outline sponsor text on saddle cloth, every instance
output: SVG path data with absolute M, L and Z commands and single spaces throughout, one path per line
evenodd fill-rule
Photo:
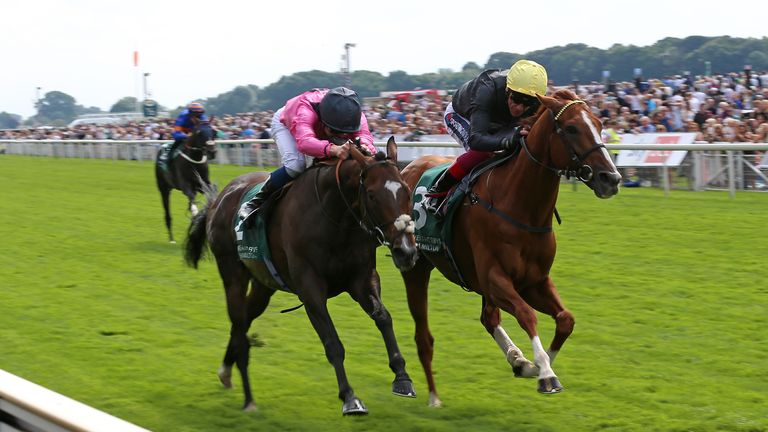
M 273 263 L 269 249 L 267 235 L 267 219 L 272 202 L 281 194 L 275 194 L 266 201 L 262 206 L 262 210 L 253 216 L 254 220 L 252 226 L 245 228 L 238 217 L 238 212 L 235 212 L 234 219 L 234 228 L 236 237 L 237 249 L 240 259 L 244 259 L 260 261 L 264 262 L 270 273 L 275 280 L 285 291 L 292 292 L 287 285 L 279 275 Z M 240 208 L 260 191 L 265 183 L 259 183 L 244 194 L 240 201 Z

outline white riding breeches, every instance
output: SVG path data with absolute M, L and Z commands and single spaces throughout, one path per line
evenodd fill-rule
M 282 159 L 282 163 L 291 177 L 295 178 L 305 170 L 309 163 L 311 163 L 311 159 L 298 151 L 296 140 L 289 130 L 280 120 L 280 118 L 284 108 L 279 108 L 272 118 L 271 129 L 272 136 L 276 143 L 277 147 Z

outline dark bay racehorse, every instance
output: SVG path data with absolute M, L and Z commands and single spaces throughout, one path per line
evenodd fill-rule
M 382 243 L 389 248 L 395 265 L 402 271 L 414 266 L 417 255 L 411 211 L 411 194 L 396 165 L 396 146 L 393 138 L 387 143 L 387 155 L 381 152 L 374 157 L 365 156 L 354 147 L 351 151 L 351 159 L 313 166 L 287 186 L 268 219 L 267 236 L 274 265 L 289 289 L 298 296 L 325 349 L 326 356 L 336 373 L 343 414 L 366 414 L 367 410 L 348 382 L 343 363 L 346 353 L 327 310 L 327 299 L 346 291 L 374 321 L 383 336 L 391 369 L 396 375 L 391 389 L 398 395 L 415 397 L 415 393 L 394 335 L 390 314 L 381 302 L 379 277 L 376 271 L 376 247 Z M 233 363 L 239 368 L 245 397 L 244 410 L 256 409 L 248 378 L 249 342 L 246 334 L 253 320 L 263 313 L 276 290 L 286 290 L 276 282 L 262 261 L 240 259 L 237 251 L 234 219 L 244 194 L 267 177 L 267 173 L 252 173 L 235 178 L 192 219 L 185 247 L 185 260 L 192 266 L 197 267 L 207 241 L 216 260 L 225 291 L 231 326 L 230 338 L 218 376 L 224 385 L 230 388 Z
M 574 317 L 563 305 L 549 273 L 555 256 L 556 246 L 552 220 L 562 175 L 578 177 L 601 199 L 617 194 L 620 177 L 601 139 L 602 124 L 591 112 L 589 107 L 568 90 L 556 92 L 552 97 L 539 97 L 543 106 L 528 122 L 531 127 L 527 140 L 515 158 L 482 174 L 457 209 L 453 222 L 452 251 L 460 277 L 446 254 L 422 251 L 416 267 L 402 273 L 405 282 L 410 310 L 415 323 L 415 336 L 419 357 L 425 372 L 430 393 L 430 406 L 440 406 L 431 365 L 434 341 L 428 325 L 428 284 L 431 271 L 435 267 L 450 280 L 482 296 L 481 322 L 500 347 L 516 376 L 538 377 L 538 390 L 542 393 L 557 393 L 563 389 L 550 364 L 574 328 Z M 526 359 L 501 326 L 500 309 L 514 316 L 532 341 L 533 363 Z M 451 160 L 427 155 L 414 161 L 403 170 L 403 178 L 414 189 L 425 170 Z M 555 335 L 548 350 L 544 350 L 537 331 L 535 310 L 550 316 L 556 321 Z M 422 213 L 425 191 L 416 190 L 414 213 Z M 421 217 L 416 217 L 416 225 L 420 226 Z
M 175 243 L 171 227 L 171 218 L 169 204 L 170 192 L 174 189 L 181 190 L 188 200 L 188 209 L 193 216 L 199 212 L 195 202 L 196 193 L 203 192 L 203 184 L 210 187 L 208 160 L 214 158 L 216 153 L 215 136 L 215 131 L 208 122 L 200 121 L 194 118 L 195 127 L 181 146 L 179 156 L 172 160 L 173 155 L 168 155 L 165 168 L 160 158 L 165 150 L 160 148 L 156 157 L 155 170 L 157 185 L 160 192 L 164 209 L 165 221 L 170 242 Z

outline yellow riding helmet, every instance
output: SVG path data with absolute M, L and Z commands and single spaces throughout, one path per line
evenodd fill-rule
M 537 95 L 546 95 L 548 78 L 545 68 L 536 62 L 528 60 L 519 60 L 511 67 L 507 75 L 507 88 L 513 91 L 535 97 Z

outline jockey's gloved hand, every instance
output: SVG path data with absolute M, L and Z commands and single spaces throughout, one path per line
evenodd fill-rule
M 347 138 L 343 137 L 336 136 L 332 136 L 329 140 L 332 144 L 340 146 L 343 145 L 349 141 Z
M 503 149 L 508 150 L 513 149 L 518 146 L 521 142 L 523 138 L 523 133 L 521 135 L 522 127 L 517 127 L 515 131 L 512 136 L 507 137 L 503 138 L 501 143 Z
M 367 146 L 362 145 L 360 137 L 355 137 L 353 141 L 353 142 L 355 146 L 363 155 L 368 156 L 372 156 Z

